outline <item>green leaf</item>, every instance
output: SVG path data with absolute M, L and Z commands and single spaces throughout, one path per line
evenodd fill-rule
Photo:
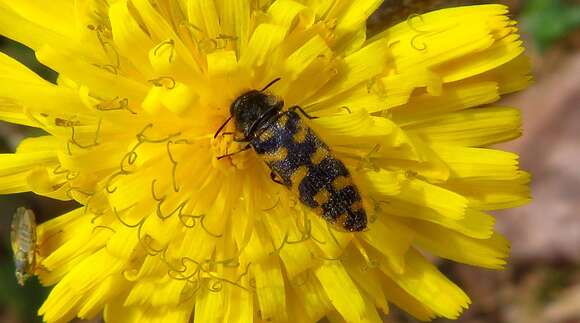
M 566 4 L 561 0 L 529 0 L 521 16 L 523 29 L 531 35 L 535 44 L 542 53 L 551 47 L 554 43 L 568 35 L 572 31 L 580 26 L 580 6 Z

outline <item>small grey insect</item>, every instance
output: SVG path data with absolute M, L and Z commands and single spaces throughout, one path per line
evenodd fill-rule
M 34 211 L 23 207 L 19 207 L 13 217 L 11 224 L 11 244 L 14 256 L 15 274 L 19 285 L 23 286 L 25 282 L 34 272 L 36 265 L 36 223 Z

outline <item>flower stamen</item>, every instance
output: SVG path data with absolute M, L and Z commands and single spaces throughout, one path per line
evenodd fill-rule
M 98 111 L 115 111 L 126 110 L 132 114 L 136 116 L 137 112 L 133 110 L 129 107 L 129 100 L 128 98 L 124 98 L 119 100 L 119 97 L 116 97 L 112 99 L 107 101 L 103 101 L 97 104 L 95 107 Z
M 160 76 L 160 77 L 153 79 L 147 81 L 157 87 L 164 87 L 169 90 L 174 89 L 176 85 L 176 82 L 174 78 L 169 76 Z
M 173 63 L 173 61 L 175 53 L 175 42 L 173 39 L 169 39 L 164 41 L 157 45 L 153 51 L 154 56 L 160 56 L 162 53 L 162 49 L 163 51 L 165 47 L 169 49 L 169 54 L 168 61 L 169 63 Z

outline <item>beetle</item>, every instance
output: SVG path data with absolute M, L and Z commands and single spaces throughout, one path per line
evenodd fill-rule
M 242 151 L 252 148 L 271 170 L 270 179 L 286 187 L 298 197 L 301 203 L 312 209 L 325 220 L 341 229 L 352 232 L 363 231 L 367 226 L 367 218 L 359 191 L 344 163 L 335 157 L 328 146 L 302 119 L 301 115 L 309 119 L 316 119 L 309 115 L 299 106 L 293 106 L 285 110 L 283 100 L 265 91 L 281 78 L 277 78 L 260 90 L 250 90 L 237 97 L 230 106 L 230 116 L 215 133 L 214 140 L 230 120 L 234 120 L 236 132 L 223 134 L 234 134 L 234 141 L 248 143 L 242 150 L 217 157 L 220 159 L 231 156 Z
M 36 244 L 37 240 L 36 229 L 36 221 L 34 212 L 31 210 L 20 206 L 12 217 L 11 226 L 11 246 L 14 254 L 15 274 L 19 285 L 23 286 L 25 282 L 34 272 L 36 265 Z

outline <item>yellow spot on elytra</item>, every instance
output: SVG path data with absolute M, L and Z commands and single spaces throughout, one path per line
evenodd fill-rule
M 270 140 L 274 135 L 274 131 L 273 133 L 272 128 L 268 128 L 268 129 L 262 132 L 259 136 L 260 141 L 265 141 Z
M 329 151 L 326 149 L 321 147 L 317 147 L 316 151 L 313 153 L 310 159 L 313 164 L 316 165 L 320 164 L 329 154 Z
M 321 206 L 316 206 L 318 207 L 313 208 L 313 210 L 316 214 L 323 215 L 324 213 L 324 212 Z
M 318 205 L 322 205 L 328 202 L 330 198 L 330 192 L 325 188 L 321 188 L 321 190 L 313 197 L 314 199 L 318 204 Z
M 351 186 L 353 185 L 352 180 L 350 177 L 340 176 L 336 178 L 335 178 L 332 183 L 333 188 L 337 191 L 339 191 L 345 188 L 346 187 Z
M 285 128 L 289 119 L 287 115 L 283 114 L 277 121 L 278 127 L 283 128 Z
M 363 206 L 362 201 L 358 200 L 360 201 L 356 201 L 350 205 L 352 206 L 350 207 L 353 212 L 359 211 L 363 209 Z
M 265 162 L 273 162 L 280 161 L 286 159 L 288 155 L 288 151 L 286 147 L 281 147 L 274 152 L 269 152 L 263 155 L 263 158 Z
M 293 136 L 294 141 L 297 143 L 303 143 L 306 139 L 307 132 L 307 128 L 305 126 L 301 125 L 300 125 L 297 130 L 297 131 Z
M 355 246 L 358 250 L 359 252 L 363 257 L 365 261 L 368 265 L 370 265 L 374 263 L 368 255 L 366 249 L 359 240 L 355 237 L 353 240 L 354 247 Z
M 336 227 L 341 230 L 344 230 L 348 215 L 346 212 L 341 214 L 340 214 L 335 223 Z
M 300 166 L 291 176 L 291 181 L 293 190 L 298 191 L 298 187 L 301 181 L 305 178 L 308 173 L 309 172 L 307 167 L 305 166 Z

